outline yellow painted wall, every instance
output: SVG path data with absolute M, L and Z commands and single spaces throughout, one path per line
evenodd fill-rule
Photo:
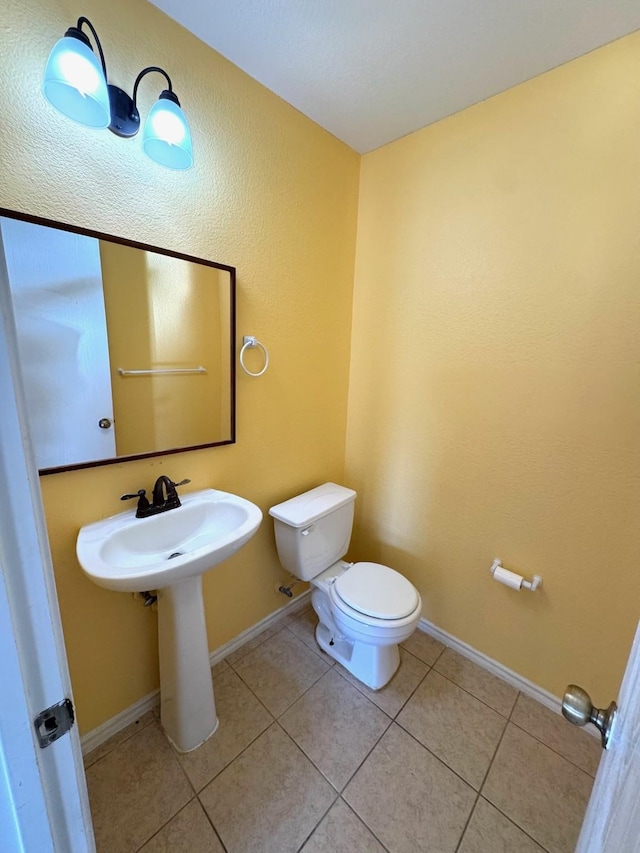
M 231 418 L 229 409 L 230 291 L 230 272 L 101 239 L 100 251 L 110 362 L 116 448 L 118 456 L 224 441 L 231 437 Z M 203 373 L 122 376 L 119 370 L 188 369 L 201 366 L 206 369 Z M 227 309 L 221 316 L 222 303 Z
M 119 495 L 152 485 L 159 473 L 192 480 L 189 490 L 213 486 L 249 497 L 263 509 L 325 479 L 343 479 L 359 157 L 143 0 L 84 0 L 80 3 L 49 0 L 11 0 L 3 5 L 0 39 L 0 99 L 1 205 L 238 267 L 238 334 L 254 334 L 270 348 L 271 368 L 260 380 L 238 373 L 238 444 L 230 446 L 49 476 L 41 479 L 67 650 L 81 731 L 89 731 L 157 687 L 156 615 L 128 595 L 102 590 L 84 578 L 75 559 L 75 541 L 80 525 L 122 510 Z M 144 156 L 139 139 L 122 140 L 106 131 L 92 132 L 61 117 L 40 95 L 41 78 L 50 47 L 81 14 L 90 18 L 102 38 L 111 82 L 131 91 L 136 74 L 144 66 L 159 64 L 167 69 L 190 122 L 194 143 L 195 168 L 183 174 L 163 169 Z M 204 579 L 210 648 L 216 648 L 285 603 L 273 587 L 283 575 L 276 557 L 271 523 L 267 517 L 255 539 Z M 139 88 L 141 114 L 145 115 L 165 83 L 149 75 Z
M 390 564 L 409 576 L 424 596 L 425 618 L 559 696 L 570 680 L 584 684 L 602 705 L 616 694 L 640 610 L 639 437 L 640 424 L 640 34 L 635 34 L 363 157 L 356 262 L 346 468 L 348 484 L 359 491 L 353 553 Z M 515 592 L 490 580 L 489 567 L 497 555 L 509 569 L 545 577 L 542 592 Z

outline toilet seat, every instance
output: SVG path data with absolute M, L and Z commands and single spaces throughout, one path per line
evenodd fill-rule
M 377 563 L 367 562 L 359 562 L 352 566 L 335 580 L 331 590 L 331 596 L 335 605 L 347 615 L 354 612 L 367 619 L 385 622 L 396 622 L 412 616 L 420 604 L 420 597 L 414 586 L 402 575 L 389 567 Z

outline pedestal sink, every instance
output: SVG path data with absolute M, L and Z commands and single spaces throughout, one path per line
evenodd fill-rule
M 78 535 L 76 551 L 79 562 L 86 575 L 97 584 L 108 589 L 127 592 L 158 591 L 160 680 L 161 686 L 161 721 L 166 733 L 178 750 L 186 752 L 196 748 L 217 729 L 217 720 L 211 675 L 202 592 L 202 574 L 238 551 L 254 534 L 262 521 L 262 511 L 251 502 L 232 494 L 212 489 L 206 489 L 181 496 L 181 506 L 147 518 L 136 519 L 134 509 L 82 527 Z

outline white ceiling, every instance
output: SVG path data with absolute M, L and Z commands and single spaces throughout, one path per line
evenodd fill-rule
M 515 85 L 640 28 L 640 0 L 150 0 L 158 7 L 232 62 L 360 153 L 367 152 Z

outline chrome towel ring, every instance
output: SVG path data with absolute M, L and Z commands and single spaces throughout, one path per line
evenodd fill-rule
M 253 336 L 243 336 L 243 345 L 241 349 L 239 358 L 242 369 L 250 376 L 257 377 L 263 375 L 267 370 L 269 363 L 269 355 L 266 347 Z M 244 362 L 244 354 L 247 349 L 257 347 L 261 349 L 265 358 L 265 363 L 261 371 L 255 372 L 250 371 L 246 366 Z

